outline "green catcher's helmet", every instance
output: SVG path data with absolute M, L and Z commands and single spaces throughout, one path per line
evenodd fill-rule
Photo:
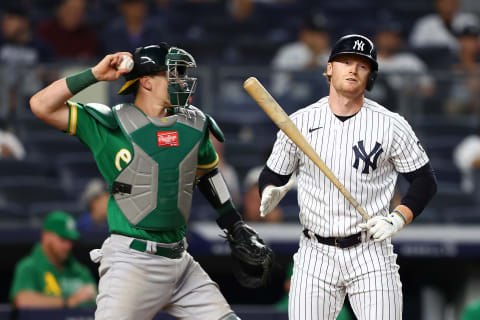
M 192 55 L 182 49 L 176 47 L 170 46 L 166 43 L 161 43 L 157 45 L 153 45 L 137 48 L 133 55 L 134 66 L 131 72 L 124 74 L 126 82 L 118 92 L 120 95 L 134 93 L 133 86 L 142 76 L 151 75 L 166 71 L 168 83 L 168 91 L 170 98 L 171 106 L 183 107 L 188 106 L 191 95 L 195 92 L 197 79 L 188 75 L 187 69 L 196 67 L 196 63 Z

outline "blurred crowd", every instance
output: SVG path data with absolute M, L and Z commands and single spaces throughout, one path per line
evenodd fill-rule
M 28 108 L 28 97 L 60 75 L 63 68 L 73 64 L 87 65 L 108 53 L 133 50 L 140 46 L 165 41 L 188 50 L 196 59 L 199 66 L 210 71 L 214 79 L 227 67 L 240 68 L 248 67 L 265 72 L 266 85 L 290 113 L 312 102 L 328 87 L 323 77 L 332 42 L 341 35 L 354 32 L 369 35 L 376 45 L 380 72 L 375 86 L 368 96 L 395 111 L 420 113 L 416 123 L 440 180 L 441 193 L 470 196 L 457 201 L 466 207 L 471 204 L 470 211 L 455 216 L 480 223 L 480 216 L 476 211 L 480 163 L 480 55 L 480 2 L 472 0 L 420 0 L 416 1 L 336 0 L 84 0 L 19 0 L 0 2 L 0 174 L 4 177 L 0 183 L 0 211 L 4 220 L 46 218 L 41 243 L 35 247 L 31 257 L 19 264 L 20 269 L 31 269 L 34 260 L 50 256 L 48 250 L 70 250 L 59 231 L 69 218 L 57 213 L 57 227 L 49 227 L 48 213 L 54 210 L 65 210 L 72 214 L 80 232 L 107 233 L 106 214 L 108 187 L 98 177 L 98 171 L 81 144 L 54 135 L 32 116 Z M 224 175 L 235 203 L 247 221 L 273 223 L 297 220 L 296 193 L 295 188 L 265 220 L 259 217 L 258 177 L 262 158 L 272 141 L 262 141 L 261 128 L 249 123 L 247 104 L 242 101 L 240 80 L 216 82 L 199 76 L 199 88 L 210 88 L 206 91 L 200 90 L 194 102 L 213 101 L 216 106 L 207 106 L 226 133 L 228 143 L 224 145 L 212 138 L 220 159 L 219 166 Z M 95 290 L 88 285 L 69 301 L 76 292 L 71 287 L 62 295 L 54 276 L 49 295 L 60 298 L 47 300 L 55 306 L 86 304 L 95 297 Z M 39 296 L 21 294 L 27 282 L 12 287 L 11 298 L 18 306 L 27 305 Z M 247 152 L 256 153 L 253 162 L 236 155 Z M 200 200 L 197 218 L 216 213 L 200 214 L 202 204 Z M 459 115 L 460 122 L 448 122 Z M 436 206 L 445 209 L 440 199 Z M 69 233 L 67 242 L 76 238 Z M 83 275 L 88 284 L 91 275 Z M 236 118 L 243 112 L 246 118 Z M 247 76 L 240 72 L 236 78 Z M 115 98 L 108 96 L 113 105 Z
M 468 158 L 461 149 L 474 143 L 478 124 L 480 81 L 479 71 L 480 39 L 479 5 L 474 1 L 448 0 L 431 0 L 413 1 L 408 9 L 397 3 L 388 4 L 376 0 L 348 1 L 340 6 L 337 1 L 253 0 L 118 0 L 24 0 L 1 2 L 0 7 L 0 83 L 0 158 L 10 163 L 5 170 L 6 179 L 0 187 L 0 208 L 6 212 L 27 211 L 27 216 L 50 211 L 52 205 L 39 206 L 35 203 L 26 208 L 12 203 L 15 197 L 1 192 L 7 189 L 11 192 L 20 181 L 16 171 L 36 189 L 44 182 L 33 182 L 27 178 L 33 173 L 40 178 L 54 178 L 62 184 L 64 197 L 45 199 L 40 193 L 36 199 L 52 200 L 56 206 L 69 203 L 68 209 L 77 214 L 83 212 L 90 200 L 80 196 L 90 180 L 99 176 L 96 167 L 87 157 L 81 156 L 87 149 L 69 139 L 57 138 L 52 141 L 51 130 L 34 118 L 28 108 L 28 97 L 73 65 L 89 65 L 103 55 L 118 51 L 131 51 L 142 45 L 166 41 L 186 49 L 193 54 L 201 68 L 209 70 L 208 77 L 200 77 L 200 85 L 194 103 L 214 116 L 226 132 L 228 145 L 214 143 L 221 158 L 220 165 L 229 183 L 235 204 L 255 221 L 253 184 L 256 166 L 262 163 L 261 156 L 273 141 L 261 137 L 271 135 L 276 129 L 259 121 L 251 102 L 246 100 L 238 78 L 247 76 L 239 70 L 245 67 L 261 70 L 267 86 L 289 113 L 314 101 L 328 87 L 322 76 L 333 40 L 346 33 L 357 32 L 370 36 L 376 45 L 380 72 L 375 87 L 367 96 L 406 116 L 421 114 L 417 123 L 427 129 L 417 129 L 436 166 L 448 183 L 460 185 L 465 193 L 472 194 L 479 152 L 468 146 Z M 450 115 L 467 117 L 470 121 L 443 140 L 443 148 L 439 148 L 434 137 Z M 238 67 L 235 80 L 218 75 L 226 67 Z M 82 218 L 81 226 L 98 226 L 98 212 L 89 220 Z M 256 153 L 255 159 L 247 158 L 237 161 L 236 152 Z M 295 197 L 282 204 L 295 212 Z M 279 212 L 277 220 L 292 219 L 288 209 L 286 215 Z M 106 98 L 106 104 L 114 105 L 115 94 Z M 52 166 L 40 165 L 38 160 L 51 161 Z M 462 139 L 468 137 L 471 144 L 462 143 Z M 23 162 L 23 167 L 11 163 Z

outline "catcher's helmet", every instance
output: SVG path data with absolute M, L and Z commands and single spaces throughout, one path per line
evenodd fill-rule
M 372 89 L 377 75 L 378 69 L 376 50 L 374 45 L 372 41 L 366 37 L 361 35 L 355 34 L 351 34 L 342 37 L 335 43 L 333 47 L 328 61 L 330 62 L 334 60 L 337 56 L 345 54 L 352 54 L 362 56 L 366 58 L 370 61 L 371 65 L 371 72 L 368 78 L 366 87 L 367 91 Z
M 197 78 L 187 76 L 187 68 L 196 67 L 196 63 L 192 55 L 182 49 L 176 47 L 170 46 L 166 43 L 159 43 L 161 44 L 142 47 L 136 49 L 133 55 L 134 66 L 131 72 L 124 74 L 126 81 L 122 88 L 118 92 L 120 95 L 134 93 L 133 84 L 141 77 L 147 75 L 152 75 L 160 72 L 165 71 L 168 81 L 168 92 L 170 96 L 171 106 L 184 107 L 188 105 L 190 96 L 195 92 Z

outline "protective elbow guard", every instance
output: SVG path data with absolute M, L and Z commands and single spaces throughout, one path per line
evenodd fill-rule
M 234 206 L 228 189 L 223 177 L 217 168 L 214 169 L 198 179 L 197 185 L 200 191 L 212 206 L 221 216 L 216 220 L 221 229 L 230 229 L 234 224 L 242 219 Z

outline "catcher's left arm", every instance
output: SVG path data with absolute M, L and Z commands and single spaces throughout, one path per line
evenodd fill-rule
M 234 275 L 241 285 L 251 288 L 256 288 L 267 284 L 271 276 L 274 259 L 273 251 L 268 247 L 255 230 L 245 223 L 238 212 L 235 208 L 231 199 L 228 189 L 220 172 L 215 167 L 215 169 L 201 176 L 196 183 L 199 189 L 213 207 L 220 213 L 220 217 L 216 220 L 221 229 L 225 231 L 227 240 L 232 251 L 232 257 L 234 262 L 233 269 Z

